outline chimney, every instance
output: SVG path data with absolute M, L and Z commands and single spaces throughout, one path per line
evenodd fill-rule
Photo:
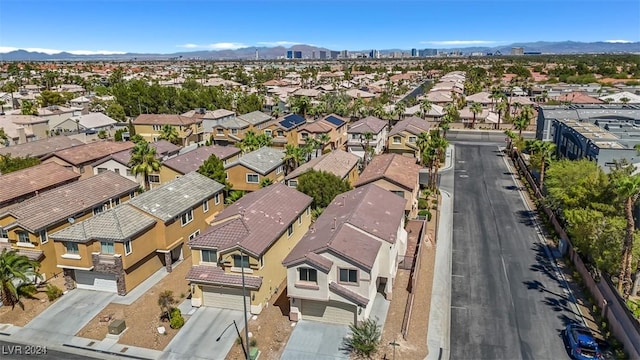
M 18 144 L 23 144 L 27 142 L 25 127 L 19 127 L 15 130 L 17 130 L 18 136 Z
M 337 226 L 337 217 L 334 217 L 334 220 L 332 230 L 335 230 Z

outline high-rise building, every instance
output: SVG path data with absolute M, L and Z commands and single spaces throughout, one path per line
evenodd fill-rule
M 319 53 L 319 58 L 322 59 L 327 59 L 327 52 L 323 50 L 320 50 Z
M 341 52 L 341 58 L 345 59 L 349 58 L 349 52 L 348 50 L 344 50 L 342 51 Z
M 419 51 L 419 56 L 422 57 L 434 56 L 438 55 L 438 50 L 436 49 L 424 49 Z
M 511 55 L 524 55 L 524 48 L 522 47 L 512 47 L 511 50 Z
M 338 51 L 331 51 L 330 54 L 330 58 L 333 59 L 337 59 L 340 54 L 340 52 Z
M 257 48 L 255 51 L 255 60 L 259 60 L 259 52 Z
M 310 58 L 315 59 L 316 59 L 316 51 L 312 51 L 312 57 Z
M 369 58 L 373 58 L 377 59 L 380 58 L 380 54 L 378 50 L 374 49 L 372 50 L 371 50 L 369 54 Z
M 411 48 L 411 57 L 416 57 L 418 56 L 418 52 L 417 49 L 413 48 L 412 50 Z
M 302 59 L 302 51 L 294 51 L 293 58 L 296 59 Z
M 288 50 L 286 54 L 286 58 L 289 59 L 293 59 L 293 52 L 292 50 Z

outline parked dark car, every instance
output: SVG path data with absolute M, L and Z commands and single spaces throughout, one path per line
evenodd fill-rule
M 565 331 L 565 336 L 566 336 L 570 354 L 573 359 L 578 360 L 603 360 L 604 358 L 596 340 L 589 329 L 579 324 L 574 323 L 567 325 Z

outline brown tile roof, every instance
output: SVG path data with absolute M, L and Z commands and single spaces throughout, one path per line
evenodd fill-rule
M 329 285 L 329 289 L 333 292 L 348 299 L 352 301 L 357 305 L 364 307 L 368 306 L 369 301 L 367 298 L 347 288 L 332 281 Z
M 46 163 L 10 173 L 0 176 L 0 204 L 27 196 L 32 195 L 36 192 L 40 192 L 71 181 L 77 180 L 81 175 L 56 163 Z
M 152 142 L 148 145 L 155 148 L 158 155 L 167 155 L 173 153 L 177 153 L 182 147 L 171 143 L 171 142 L 162 139 L 155 142 Z
M 406 200 L 374 184 L 370 184 L 337 196 L 316 221 L 313 227 L 292 250 L 282 263 L 287 267 L 305 260 L 310 253 L 320 255 L 325 252 L 329 252 L 346 259 L 369 271 L 375 262 L 381 243 L 378 238 L 390 243 L 395 243 L 397 231 L 404 217 Z
M 343 151 L 343 150 L 338 149 L 304 163 L 286 176 L 286 180 L 295 178 L 312 169 L 318 171 L 324 171 L 329 172 L 343 179 L 347 177 L 352 169 L 357 165 L 360 159 L 357 155 Z
M 196 149 L 169 159 L 163 162 L 163 165 L 168 167 L 183 174 L 195 171 L 212 155 L 216 155 L 219 159 L 224 160 L 240 153 L 242 149 L 232 146 L 220 146 L 212 145 L 210 146 L 203 146 Z
M 300 133 L 305 131 L 311 133 L 329 133 L 331 130 L 337 128 L 323 119 L 321 119 L 313 122 L 308 122 L 301 126 L 298 130 Z
M 29 156 L 36 157 L 42 157 L 57 151 L 75 146 L 82 145 L 81 141 L 64 136 L 56 136 L 48 138 L 7 147 L 0 148 L 0 154 L 5 155 L 10 154 L 14 157 L 25 157 Z
M 389 133 L 389 137 L 390 136 L 406 131 L 412 134 L 417 135 L 423 132 L 428 132 L 430 128 L 429 124 L 426 120 L 416 117 L 410 117 L 404 119 L 400 121 L 393 127 Z
M 43 257 L 44 259 L 44 253 L 42 250 L 20 249 L 12 249 L 11 244 L 12 243 L 0 243 L 0 253 L 6 249 L 7 251 L 16 250 L 18 255 L 22 255 L 27 257 L 29 259 L 34 261 L 38 261 L 42 260 Z
M 351 125 L 348 130 L 348 133 L 363 134 L 370 131 L 374 135 L 379 133 L 388 125 L 387 121 L 371 116 L 369 116 L 359 120 Z
M 243 197 L 217 215 L 212 226 L 206 230 L 199 236 L 189 242 L 190 246 L 195 247 L 216 248 L 221 251 L 233 248 L 238 244 L 248 252 L 258 256 L 264 254 L 270 247 L 287 229 L 299 216 L 304 215 L 306 208 L 310 206 L 312 198 L 281 183 L 276 183 L 269 186 L 248 194 Z
M 88 178 L 47 191 L 37 196 L 9 208 L 6 212 L 14 216 L 18 224 L 30 231 L 35 232 L 48 226 L 64 220 L 81 212 L 89 210 L 111 199 L 125 195 L 139 188 L 139 184 L 115 173 L 110 170 Z
M 186 279 L 191 282 L 206 284 L 229 286 L 242 287 L 242 274 L 234 274 L 226 273 L 221 268 L 213 266 L 201 265 L 199 266 L 192 266 L 186 276 Z M 257 290 L 261 287 L 262 281 L 262 277 L 247 275 L 245 273 L 245 286 L 250 289 Z
M 183 126 L 200 123 L 202 122 L 202 119 L 189 117 L 180 115 L 168 114 L 140 114 L 133 122 L 134 125 L 164 125 Z
M 357 187 L 382 179 L 386 179 L 400 186 L 412 191 L 418 186 L 418 177 L 421 166 L 416 164 L 416 160 L 412 157 L 403 156 L 398 154 L 383 154 L 375 157 L 360 175 L 358 180 L 355 185 Z
M 558 101 L 574 103 L 575 104 L 596 104 L 605 103 L 599 99 L 580 92 L 572 92 L 572 93 L 560 95 L 557 99 Z
M 134 148 L 135 144 L 131 142 L 98 141 L 57 151 L 54 153 L 47 156 L 46 158 L 57 157 L 73 165 L 78 166 L 101 159 L 115 153 Z

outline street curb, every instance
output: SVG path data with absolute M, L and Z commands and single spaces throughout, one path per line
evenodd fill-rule
M 452 260 L 452 226 L 446 226 L 442 224 L 444 218 L 448 218 L 451 223 L 453 220 L 453 187 L 450 192 L 441 189 L 442 202 L 438 228 L 434 269 L 434 276 L 431 297 L 431 301 L 428 325 L 427 343 L 428 353 L 426 360 L 448 360 L 450 356 L 450 332 L 451 310 L 451 282 Z M 447 169 L 453 168 L 453 146 L 451 145 L 448 150 L 448 158 L 450 158 L 450 163 Z

